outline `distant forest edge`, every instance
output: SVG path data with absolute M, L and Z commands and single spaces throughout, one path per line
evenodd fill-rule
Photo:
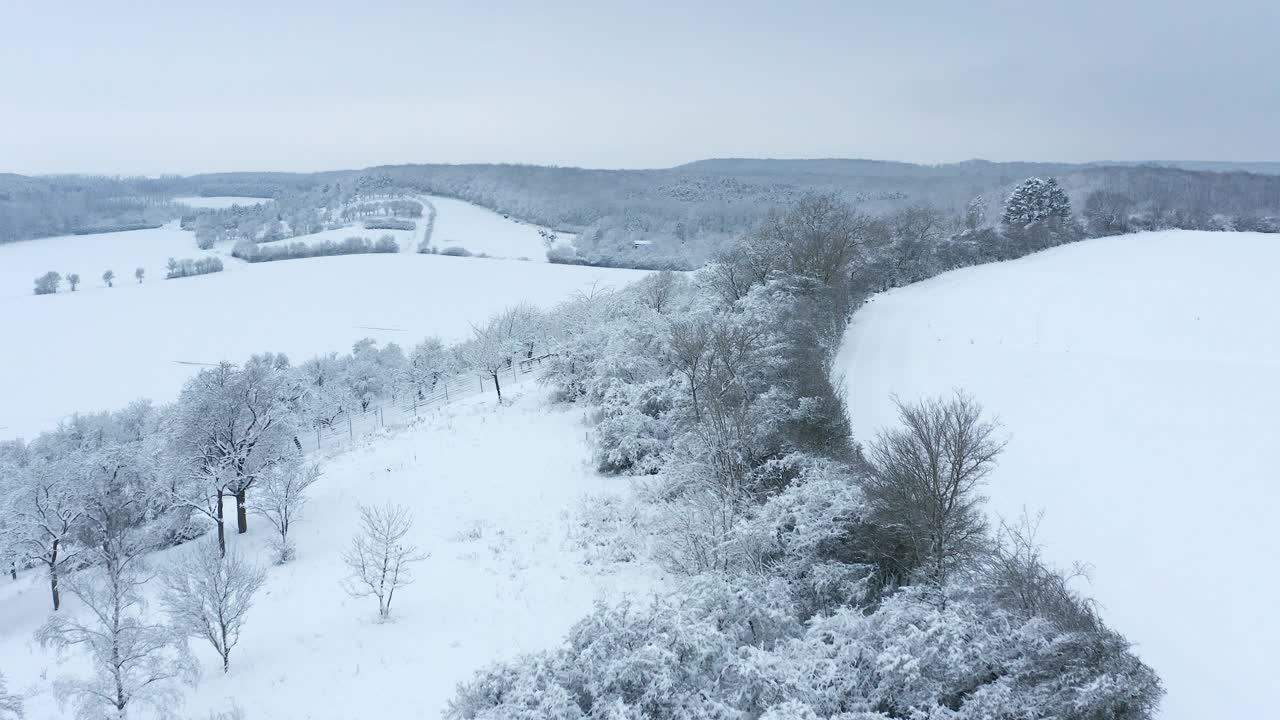
M 226 240 L 257 242 L 285 239 L 325 229 L 323 220 L 359 198 L 434 195 L 452 197 L 579 237 L 572 247 L 556 247 L 548 253 L 554 262 L 661 269 L 689 269 L 700 266 L 773 210 L 814 192 L 839 196 L 869 215 L 885 217 L 927 207 L 947 234 L 998 226 L 1009 192 L 1026 177 L 1054 177 L 1070 199 L 1083 233 L 1106 234 L 1154 228 L 1280 231 L 1280 163 L 1229 163 L 1223 162 L 1082 164 L 972 161 L 941 165 L 862 160 L 714 159 L 658 170 L 601 170 L 523 165 L 400 165 L 315 173 L 229 173 L 151 178 L 0 175 L 0 242 L 63 234 L 151 227 L 182 215 L 184 226 Z M 180 196 L 251 196 L 275 199 L 259 206 L 196 210 L 172 201 Z

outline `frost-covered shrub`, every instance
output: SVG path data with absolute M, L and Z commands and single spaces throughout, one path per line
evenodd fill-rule
M 647 534 L 651 524 L 647 511 L 649 507 L 632 497 L 609 494 L 585 496 L 568 518 L 567 540 L 571 546 L 583 552 L 585 564 L 607 569 L 611 564 L 632 562 L 640 558 L 646 551 L 648 540 Z
M 438 254 L 446 256 L 463 257 L 470 257 L 474 254 L 469 250 L 460 246 L 448 246 L 438 251 Z

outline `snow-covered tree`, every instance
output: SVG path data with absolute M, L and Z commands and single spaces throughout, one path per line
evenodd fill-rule
M 87 510 L 87 551 L 91 566 L 67 578 L 66 586 L 82 603 L 86 611 L 70 615 L 54 614 L 36 633 L 40 644 L 62 652 L 79 647 L 89 656 L 91 674 L 60 679 L 54 687 L 60 701 L 74 706 L 78 718 L 94 720 L 105 717 L 127 718 L 133 708 L 146 707 L 159 717 L 170 717 L 182 698 L 179 683 L 194 682 L 197 672 L 184 641 L 166 626 L 149 621 L 142 589 L 149 578 L 143 557 L 147 546 L 137 528 L 131 527 L 127 519 L 130 507 L 135 501 L 126 488 L 110 483 L 95 489 L 91 510 Z
M 412 583 L 411 565 L 426 559 L 428 554 L 421 552 L 418 547 L 406 541 L 413 524 L 412 514 L 406 507 L 389 503 L 382 507 L 360 505 L 361 530 L 341 557 L 351 572 L 341 585 L 353 597 L 377 597 L 380 621 L 388 621 L 394 595 L 397 590 Z
M 481 326 L 472 325 L 473 337 L 455 348 L 461 365 L 472 372 L 492 380 L 500 404 L 502 400 L 500 373 L 511 365 L 515 350 L 511 338 L 495 318 Z
M 38 295 L 51 294 L 57 293 L 59 287 L 62 279 L 59 273 L 51 271 L 35 279 L 34 294 Z
M 298 460 L 276 464 L 263 475 L 253 506 L 256 512 L 266 518 L 279 535 L 274 544 L 278 563 L 286 563 L 294 557 L 295 550 L 289 534 L 293 523 L 297 520 L 307 501 L 306 493 L 309 487 L 320 478 L 321 471 L 318 465 L 304 465 Z
M 367 338 L 356 343 L 343 371 L 342 378 L 350 397 L 354 399 L 359 410 L 365 411 L 380 399 L 393 396 L 398 381 L 404 376 L 407 366 L 403 352 L 397 344 L 390 343 L 380 349 L 374 340 Z
M 137 267 L 134 272 L 134 276 L 137 280 L 140 285 L 143 281 L 145 276 L 145 268 L 141 267 Z
M 69 285 L 72 292 L 75 292 L 80 282 L 80 276 L 76 273 L 69 273 L 66 277 Z
M 109 287 L 113 287 L 113 282 L 115 278 L 115 274 L 113 270 L 108 269 L 103 273 L 102 278 L 105 284 Z
M 438 337 L 430 337 L 415 347 L 409 357 L 408 374 L 407 380 L 416 398 L 421 399 L 430 394 L 440 380 L 456 369 L 456 360 Z
M 302 393 L 299 402 L 299 411 L 308 425 L 316 427 L 330 427 L 340 415 L 353 405 L 349 390 L 342 381 L 346 361 L 335 353 L 310 358 L 299 367 Z
M 13 523 L 10 533 L 10 545 L 24 563 L 42 566 L 48 574 L 53 610 L 58 610 L 61 605 L 60 583 L 65 570 L 71 567 L 81 549 L 77 541 L 84 510 L 83 488 L 78 485 L 74 467 L 77 457 L 36 464 L 18 478 L 17 491 L 13 499 Z
M 225 548 L 224 501 L 226 495 L 235 497 L 238 533 L 247 532 L 247 494 L 264 472 L 278 462 L 298 452 L 291 410 L 297 398 L 293 394 L 296 389 L 285 357 L 269 355 L 253 356 L 241 369 L 228 363 L 201 372 L 186 384 L 177 403 L 173 431 L 174 451 L 187 462 L 177 501 L 205 514 L 216 523 L 220 547 Z
M 1071 214 L 1070 203 L 1065 193 L 1054 178 L 1042 179 L 1033 176 L 1016 186 L 1008 198 L 1002 220 L 1005 226 L 1012 229 L 1024 229 L 1035 223 L 1047 221 L 1067 221 Z
M 162 574 L 163 604 L 176 629 L 187 636 L 206 640 L 218 652 L 224 673 L 229 670 L 229 656 L 238 641 L 254 596 L 266 580 L 265 571 L 247 562 L 235 549 L 222 554 L 217 545 L 209 541 L 194 542 Z

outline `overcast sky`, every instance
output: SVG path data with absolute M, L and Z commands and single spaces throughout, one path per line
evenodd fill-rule
M 522 2 L 187 0 L 0 0 L 0 172 L 188 173 L 233 170 L 316 170 L 411 162 L 519 162 L 597 167 L 661 167 L 707 157 L 860 157 L 914 161 L 1163 159 L 1280 160 L 1280 3 L 1273 0 L 1125 0 L 1058 2 L 828 2 L 533 0 Z

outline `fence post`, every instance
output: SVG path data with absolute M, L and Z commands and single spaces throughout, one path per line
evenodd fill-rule
M 349 427 L 349 437 L 352 441 L 354 439 L 354 435 L 352 415 L 349 411 L 347 414 Z
M 449 401 L 448 380 L 446 380 L 444 384 L 444 388 L 446 403 L 450 402 Z
M 321 428 L 318 424 L 316 428 L 317 450 L 321 449 Z
M 379 406 L 378 410 L 379 426 L 385 428 L 385 422 L 383 412 L 383 407 Z

